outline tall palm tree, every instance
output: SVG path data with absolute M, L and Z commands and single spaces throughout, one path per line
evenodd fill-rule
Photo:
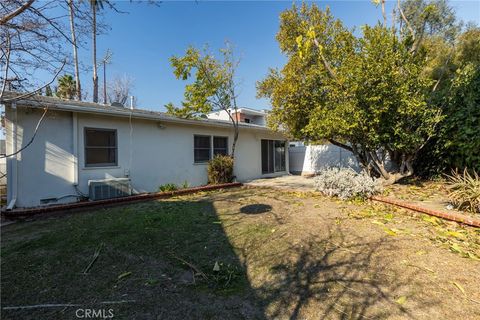
M 96 19 L 97 9 L 103 9 L 103 4 L 105 0 L 89 0 L 92 14 L 92 40 L 93 62 L 93 102 L 98 102 L 98 78 L 97 69 L 96 48 L 96 34 L 97 30 Z
M 76 94 L 76 82 L 71 75 L 66 74 L 59 78 L 58 79 L 58 86 L 56 94 L 58 97 L 66 99 L 70 99 L 70 100 L 74 98 Z
M 73 56 L 74 60 L 75 74 L 76 90 L 77 100 L 81 101 L 82 100 L 81 91 L 81 86 L 79 74 L 79 68 L 77 46 L 76 34 L 75 32 L 74 9 L 73 0 L 68 0 L 69 12 L 70 19 L 71 37 L 73 48 Z

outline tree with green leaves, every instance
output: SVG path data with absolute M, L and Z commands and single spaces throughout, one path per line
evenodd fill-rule
M 352 152 L 366 171 L 373 176 L 381 177 L 387 183 L 393 183 L 414 173 L 413 162 L 418 152 L 432 135 L 440 118 L 438 109 L 427 102 L 434 82 L 422 76 L 424 58 L 421 52 L 417 51 L 418 41 L 410 41 L 414 37 L 400 39 L 398 29 L 379 24 L 375 26 L 363 26 L 362 34 L 359 38 L 339 20 L 334 18 L 328 8 L 323 12 L 315 5 L 303 4 L 282 12 L 280 27 L 277 37 L 281 50 L 289 58 L 282 70 L 271 70 L 269 75 L 258 83 L 258 96 L 270 98 L 272 105 L 272 111 L 269 117 L 269 125 L 276 130 L 286 130 L 293 138 L 314 141 L 326 141 Z
M 47 85 L 45 89 L 45 96 L 52 97 L 53 95 L 52 89 L 51 89 L 50 85 Z
M 449 90 L 445 98 L 445 114 L 448 115 L 442 123 L 442 137 L 441 141 L 444 148 L 444 156 L 449 159 L 449 167 L 458 168 L 465 168 L 480 171 L 480 65 L 472 63 L 468 63 L 457 69 Z
M 74 79 L 71 75 L 66 74 L 59 78 L 58 79 L 58 85 L 57 89 L 56 94 L 57 97 L 70 100 L 74 98 L 76 94 L 76 83 Z
M 415 165 L 420 168 L 419 174 L 426 177 L 434 176 L 457 169 L 461 171 L 467 169 L 480 171 L 480 120 L 480 27 L 470 27 L 458 36 L 450 47 L 447 42 L 435 38 L 436 44 L 434 48 L 429 41 L 425 42 L 427 52 L 433 52 L 437 60 L 430 59 L 427 65 L 431 68 L 427 70 L 435 80 L 441 76 L 443 80 L 432 97 L 432 101 L 442 109 L 442 118 L 433 137 L 421 151 Z
M 192 79 L 193 83 L 185 85 L 184 100 L 181 107 L 175 107 L 171 102 L 166 107 L 168 113 L 183 118 L 193 118 L 205 115 L 213 111 L 225 111 L 229 116 L 234 132 L 234 137 L 230 156 L 234 159 L 235 149 L 239 134 L 239 120 L 237 116 L 237 97 L 236 92 L 235 73 L 240 60 L 235 59 L 231 46 L 227 44 L 226 48 L 220 50 L 220 58 L 216 57 L 205 48 L 202 51 L 193 47 L 189 47 L 186 51 L 185 55 L 180 57 L 174 56 L 170 59 L 171 64 L 173 68 L 175 77 L 184 81 Z

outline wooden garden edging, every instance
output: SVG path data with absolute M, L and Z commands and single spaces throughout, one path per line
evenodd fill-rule
M 84 201 L 60 205 L 48 206 L 25 209 L 16 209 L 2 212 L 2 215 L 9 219 L 24 218 L 44 213 L 50 213 L 75 210 L 83 210 L 87 208 L 92 208 L 118 205 L 138 202 L 157 199 L 168 198 L 173 196 L 189 194 L 198 192 L 229 188 L 242 186 L 242 183 L 234 182 L 235 183 L 230 183 L 211 185 L 182 189 L 173 191 L 149 193 L 145 193 L 131 196 L 93 201 Z
M 426 208 L 408 203 L 401 201 L 379 196 L 373 196 L 369 199 L 376 201 L 393 205 L 419 212 L 427 214 L 433 216 L 453 221 L 476 227 L 480 228 L 480 219 L 464 215 L 457 213 L 448 213 Z

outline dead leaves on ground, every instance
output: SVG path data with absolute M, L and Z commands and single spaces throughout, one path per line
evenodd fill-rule
M 366 204 L 366 205 L 347 208 L 344 209 L 350 219 L 369 220 L 371 223 L 380 227 L 386 235 L 393 237 L 403 235 L 425 238 L 465 258 L 480 261 L 480 229 L 461 225 L 454 222 L 449 222 L 436 217 L 423 214 L 419 215 L 408 211 L 404 209 L 378 204 Z M 414 223 L 412 229 L 406 228 L 406 223 L 410 228 L 412 220 Z

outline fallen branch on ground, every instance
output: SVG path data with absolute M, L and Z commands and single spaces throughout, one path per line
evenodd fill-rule
M 95 252 L 91 261 L 88 266 L 87 266 L 83 272 L 83 274 L 87 274 L 92 267 L 94 263 L 95 263 L 99 256 L 101 250 L 104 244 L 102 242 Z
M 202 276 L 205 280 L 208 280 L 208 276 L 197 267 L 193 264 L 180 257 L 179 257 L 173 253 L 171 253 L 172 257 L 177 260 L 180 261 L 188 266 L 196 272 L 196 274 L 198 274 Z
M 60 307 L 65 308 L 72 307 L 85 306 L 85 304 L 38 304 L 38 305 L 16 306 L 3 307 L 2 309 L 5 310 L 15 310 L 45 308 L 55 308 Z M 105 301 L 97 303 L 95 304 L 116 304 L 129 303 L 133 303 L 137 301 L 133 300 L 120 300 L 118 301 Z

